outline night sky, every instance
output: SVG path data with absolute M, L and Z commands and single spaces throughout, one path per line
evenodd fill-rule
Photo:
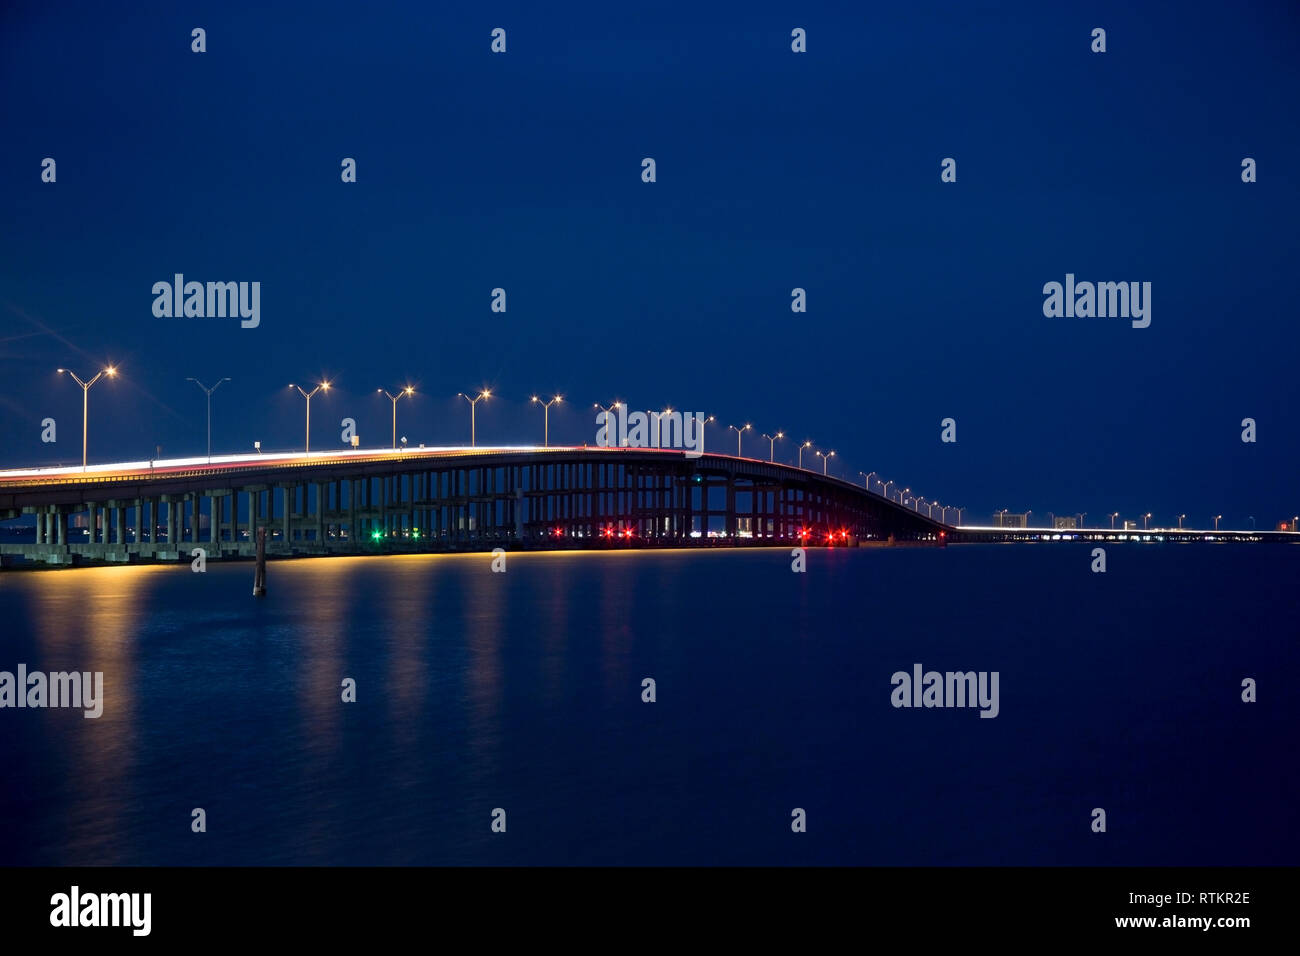
M 340 447 L 340 418 L 356 418 L 364 447 L 388 445 L 391 404 L 374 390 L 413 383 L 420 394 L 399 406 L 399 434 L 430 445 L 469 442 L 469 408 L 455 393 L 490 386 L 495 397 L 477 407 L 479 444 L 541 442 L 542 414 L 529 395 L 563 393 L 551 416 L 552 442 L 595 442 L 592 402 L 687 409 L 756 428 L 745 453 L 767 456 L 756 434 L 777 429 L 837 453 L 832 470 L 850 479 L 871 470 L 982 519 L 996 509 L 1174 519 L 1267 527 L 1300 511 L 1295 299 L 1300 19 L 1293 4 L 1035 4 L 532 4 L 320 3 L 293 15 L 263 4 L 52 4 L 9 1 L 0 25 L 0 466 L 79 461 L 82 393 L 56 366 L 87 376 L 111 360 L 122 374 L 90 392 L 91 461 L 194 455 L 204 450 L 204 395 L 185 378 L 233 378 L 213 396 L 216 451 L 301 448 L 304 401 L 285 386 L 329 377 L 337 387 L 313 401 L 313 450 Z M 1043 317 L 1043 285 L 1070 272 L 1080 280 L 1152 282 L 1152 322 Z M 178 273 L 197 281 L 260 281 L 262 321 L 154 317 L 152 285 Z M 710 427 L 706 448 L 734 453 L 734 436 Z M 58 420 L 58 444 L 42 444 L 40 420 Z M 957 444 L 940 443 L 942 418 L 957 419 Z M 957 159 L 957 183 L 940 183 L 942 158 Z M 807 289 L 808 313 L 791 313 L 792 288 Z M 342 158 L 357 159 L 357 183 L 340 182 Z M 1242 158 L 1258 161 L 1258 183 L 1241 182 Z M 792 28 L 807 30 L 807 54 L 790 51 Z M 1258 443 L 1240 441 L 1244 417 L 1258 421 Z M 1107 53 L 1090 52 L 1092 28 L 1106 29 Z M 489 51 L 494 27 L 507 30 L 507 53 Z M 191 53 L 192 28 L 206 29 L 207 53 Z M 656 159 L 658 182 L 641 182 L 642 158 Z M 493 288 L 506 289 L 508 312 L 490 311 Z M 43 158 L 57 160 L 57 183 L 41 182 Z M 797 441 L 783 442 L 777 456 L 793 462 Z

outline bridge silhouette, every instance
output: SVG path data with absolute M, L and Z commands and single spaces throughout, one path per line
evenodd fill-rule
M 843 546 L 874 542 L 944 543 L 949 527 L 850 482 L 789 465 L 712 453 L 689 456 L 680 449 L 553 447 L 444 448 L 232 456 L 198 459 L 5 472 L 0 475 L 0 520 L 35 514 L 36 544 L 0 545 L 0 556 L 59 565 L 88 561 L 187 560 L 193 547 L 203 547 L 211 559 L 253 556 L 256 529 L 266 528 L 271 555 L 354 554 L 472 550 L 719 546 L 797 544 Z
M 800 467 L 744 457 L 653 448 L 506 446 L 242 455 L 0 472 L 0 520 L 35 515 L 36 543 L 0 544 L 0 562 L 60 565 L 189 560 L 193 548 L 202 547 L 210 561 L 254 556 L 257 529 L 267 529 L 267 551 L 273 556 L 413 553 L 502 549 L 543 550 L 675 547 L 926 545 L 1022 541 L 1300 541 L 1294 532 L 1201 531 L 1007 528 L 948 525 L 862 486 Z

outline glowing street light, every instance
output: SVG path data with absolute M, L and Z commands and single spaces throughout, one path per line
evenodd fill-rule
M 864 487 L 869 490 L 870 484 L 870 476 L 866 473 L 859 471 L 858 475 L 864 477 Z
M 1144 519 L 1144 530 L 1149 530 L 1149 520 L 1152 516 L 1152 513 L 1147 513 L 1143 515 Z
M 774 464 L 774 442 L 778 439 L 782 439 L 785 437 L 783 431 L 779 431 L 773 436 L 764 434 L 760 437 L 769 440 L 769 462 Z
M 737 433 L 737 457 L 741 457 L 741 437 L 743 432 L 751 429 L 752 425 L 747 423 L 743 427 L 739 427 L 732 425 L 728 426 L 728 430 L 735 430 Z
M 551 400 L 547 402 L 543 402 L 535 395 L 530 399 L 534 403 L 542 405 L 544 412 L 544 447 L 549 447 L 549 408 L 553 405 L 562 402 L 562 396 L 557 395 Z
M 479 401 L 490 397 L 490 391 L 487 389 L 482 389 L 478 395 L 472 399 L 466 393 L 458 393 L 458 397 L 464 398 L 471 405 L 471 447 L 476 447 L 476 427 L 475 416 L 476 406 Z
M 218 381 L 215 385 L 210 388 L 206 387 L 202 382 L 192 377 L 188 377 L 187 380 L 193 382 L 202 390 L 207 394 L 207 451 L 208 463 L 211 464 L 211 397 L 213 392 L 223 383 L 232 380 L 228 377 L 224 377 Z
M 1216 532 L 1219 528 L 1219 522 L 1223 515 L 1218 515 L 1214 517 L 1215 527 Z
M 399 390 L 396 395 L 392 394 L 381 388 L 376 390 L 387 396 L 392 403 L 392 446 L 395 451 L 397 446 L 396 425 L 396 410 L 397 402 L 401 397 L 414 394 L 414 390 L 411 385 Z
M 823 459 L 823 471 L 824 477 L 827 473 L 827 469 L 829 458 L 835 456 L 835 452 L 833 450 L 825 454 L 817 450 L 815 454 Z
M 84 381 L 69 369 L 59 368 L 57 372 L 69 374 L 76 383 L 83 388 L 83 472 L 87 466 L 87 432 L 88 410 L 88 390 L 104 375 L 111 377 L 116 376 L 116 370 L 112 365 L 100 370 L 88 383 Z
M 1114 530 L 1115 523 L 1115 519 L 1119 516 L 1118 512 L 1109 514 L 1111 525 L 1111 530 Z
M 288 387 L 293 390 L 295 387 L 306 400 L 306 453 L 309 454 L 310 450 L 310 406 L 311 398 L 318 392 L 323 390 L 327 392 L 330 386 L 329 381 L 323 381 L 316 386 L 310 393 L 306 392 L 302 387 L 292 383 Z
M 811 440 L 807 440 L 800 446 L 799 450 L 798 467 L 802 469 L 802 454 L 804 450 L 813 446 L 813 442 Z
M 1186 516 L 1185 514 L 1180 514 L 1178 517 L 1179 525 L 1179 529 L 1182 530 L 1183 528 L 1183 522 Z

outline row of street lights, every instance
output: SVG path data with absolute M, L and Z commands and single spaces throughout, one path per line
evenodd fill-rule
M 83 390 L 83 472 L 87 466 L 88 395 L 90 388 L 104 376 L 113 377 L 118 371 L 112 366 L 107 366 L 87 382 L 68 369 L 60 368 L 58 372 L 69 374 Z M 956 510 L 959 523 L 965 509 L 926 501 L 922 497 L 910 498 L 911 488 L 904 488 L 898 495 L 897 501 L 905 507 L 912 500 L 914 511 L 926 506 L 928 516 L 933 518 L 933 510 L 939 507 L 944 522 L 948 510 Z M 310 415 L 311 399 L 320 392 L 328 392 L 331 386 L 330 381 L 321 381 L 310 392 L 293 382 L 287 387 L 297 390 L 306 400 L 305 452 L 310 453 Z M 233 380 L 225 376 L 209 387 L 194 377 L 189 377 L 205 394 L 207 401 L 207 455 L 210 463 L 212 454 L 211 437 L 211 401 L 213 393 L 224 383 Z M 407 386 L 394 393 L 382 388 L 376 389 L 390 400 L 392 407 L 392 448 L 397 448 L 396 410 L 398 401 L 403 397 L 415 395 L 414 387 Z M 471 412 L 471 447 L 476 447 L 476 407 L 478 402 L 491 397 L 491 390 L 483 388 L 472 397 L 464 392 L 456 395 L 469 403 Z M 829 460 L 837 455 L 834 450 L 824 452 L 814 448 L 812 440 L 807 440 L 798 447 L 798 468 L 803 469 L 802 456 L 804 451 L 811 448 L 816 456 L 822 459 L 824 477 L 828 474 Z M 531 402 L 542 406 L 544 413 L 544 447 L 549 447 L 549 411 L 552 406 L 563 402 L 563 396 L 557 395 L 545 402 L 535 395 L 531 397 Z M 882 482 L 876 472 L 866 473 L 859 471 L 864 480 L 864 486 L 870 493 L 873 476 L 882 485 L 882 497 L 894 500 L 889 488 L 896 485 L 894 481 Z M 762 438 L 769 441 L 769 462 L 774 463 L 775 441 L 786 438 L 783 430 L 772 434 L 762 434 Z M 741 441 L 744 432 L 752 430 L 752 423 L 741 426 L 729 425 L 726 429 L 737 433 L 737 458 L 742 455 Z M 595 402 L 593 407 L 611 415 L 624 404 L 616 401 L 607 407 Z M 1112 529 L 1119 512 L 1110 515 Z M 1223 515 L 1214 517 L 1216 531 Z M 1150 520 L 1151 512 L 1144 515 L 1144 527 Z M 715 416 L 709 416 L 705 424 L 716 421 Z M 1179 529 L 1185 516 L 1179 515 Z M 1008 513 L 1004 508 L 999 514 Z

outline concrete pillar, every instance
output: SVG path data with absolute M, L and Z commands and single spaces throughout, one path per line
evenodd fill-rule
M 174 496 L 169 498 L 166 504 L 167 508 L 167 522 L 166 527 L 168 549 L 174 549 L 178 547 L 178 531 L 177 510 L 179 502 Z
M 125 546 L 125 506 L 119 504 L 114 508 L 115 516 L 115 537 L 116 543 L 120 546 Z
M 290 499 L 292 488 L 286 485 L 282 488 L 283 504 L 283 538 L 286 543 L 291 542 L 291 506 Z
M 208 541 L 214 545 L 220 541 L 220 523 L 221 501 L 220 497 L 216 493 L 208 494 L 209 502 L 210 523 Z
M 324 499 L 327 492 L 325 483 L 316 482 L 315 487 L 316 496 L 314 516 L 315 520 L 315 538 L 318 546 L 324 546 L 325 542 L 324 527 Z
M 357 525 L 357 479 L 348 479 L 349 502 L 348 525 L 348 533 L 349 543 L 354 546 L 356 542 L 360 540 L 361 535 Z

